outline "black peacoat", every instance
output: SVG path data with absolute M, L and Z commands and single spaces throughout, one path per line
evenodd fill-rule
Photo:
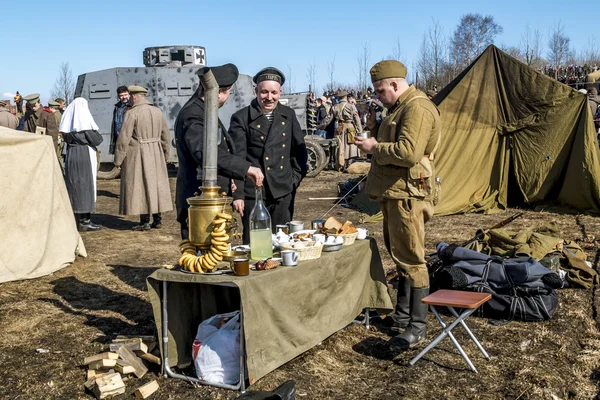
M 198 96 L 199 91 L 193 95 L 179 112 L 175 125 L 175 138 L 179 164 L 176 187 L 176 198 L 177 218 L 181 223 L 187 216 L 187 212 L 182 212 L 190 207 L 185 199 L 193 196 L 202 184 L 202 173 L 203 151 L 205 132 L 204 122 L 205 116 L 205 102 Z M 240 180 L 244 178 L 251 164 L 243 158 L 234 156 L 235 152 L 234 144 L 219 120 L 219 129 L 221 137 L 221 142 L 218 147 L 218 169 L 217 184 L 221 187 L 220 191 L 231 195 L 231 179 Z
M 297 119 L 294 110 L 279 103 L 273 112 L 273 121 L 269 122 L 260 108 L 255 98 L 250 105 L 238 111 L 232 116 L 229 133 L 235 145 L 237 155 L 246 159 L 254 166 L 260 168 L 265 176 L 264 183 L 267 199 L 277 199 L 295 191 L 307 172 L 307 154 L 304 136 Z M 233 195 L 234 199 L 255 199 L 255 184 L 250 180 L 246 180 L 238 185 L 238 189 Z

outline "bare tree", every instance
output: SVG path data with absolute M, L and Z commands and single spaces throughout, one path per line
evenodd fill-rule
M 521 39 L 519 47 L 522 61 L 529 66 L 536 67 L 540 67 L 543 62 L 542 55 L 542 35 L 538 29 L 531 30 L 530 26 L 526 24 L 525 31 L 521 36 Z
M 598 46 L 597 40 L 595 36 L 588 37 L 588 44 L 585 50 L 582 55 L 584 62 L 584 64 L 588 64 L 590 66 L 600 63 L 600 52 Z
M 358 69 L 357 77 L 358 79 L 358 90 L 366 90 L 366 89 L 370 82 L 369 75 L 370 62 L 371 52 L 370 43 L 365 42 L 362 48 L 357 57 Z
M 74 98 L 76 86 L 76 82 L 73 76 L 73 74 L 70 68 L 69 62 L 63 62 L 60 66 L 58 75 L 55 81 L 52 89 L 50 94 L 52 99 L 59 98 L 64 99 L 66 104 L 69 104 Z
M 402 61 L 402 58 L 403 54 L 399 36 L 398 38 L 397 36 L 396 42 L 393 48 L 391 56 L 390 54 L 387 59 L 391 59 L 399 61 Z
M 328 80 L 327 84 L 325 88 L 325 91 L 331 91 L 335 90 L 335 69 L 336 65 L 335 64 L 336 55 L 334 53 L 333 59 L 328 63 L 327 70 L 328 76 Z
M 446 43 L 447 41 L 444 35 L 442 27 L 438 21 L 433 20 L 432 25 L 429 26 L 428 30 L 424 33 L 417 63 L 417 70 L 421 86 L 426 89 L 436 86 L 441 87 L 448 83 L 449 80 L 444 79 L 446 64 Z
M 463 68 L 467 66 L 479 56 L 487 46 L 493 43 L 495 37 L 499 34 L 503 32 L 503 28 L 495 22 L 493 17 L 489 15 L 484 17 L 480 14 L 467 14 L 462 16 L 459 24 L 454 31 L 451 43 L 453 49 L 454 61 L 456 67 Z
M 566 35 L 563 27 L 560 21 L 552 26 L 549 33 L 548 46 L 548 55 L 547 53 L 548 60 L 556 69 L 567 61 L 570 53 L 570 38 Z
M 282 90 L 284 94 L 290 94 L 295 92 L 295 82 L 294 77 L 292 73 L 292 68 L 290 64 L 287 64 L 287 71 L 286 84 L 285 82 L 284 87 Z
M 500 49 L 512 57 L 524 62 L 524 60 L 522 56 L 522 52 L 520 48 L 513 46 L 507 46 L 503 44 L 503 45 L 500 46 Z
M 316 90 L 317 71 L 318 69 L 316 65 L 316 59 L 313 59 L 313 63 L 309 63 L 309 65 L 306 72 L 306 78 L 308 82 L 309 86 L 309 91 L 315 92 Z

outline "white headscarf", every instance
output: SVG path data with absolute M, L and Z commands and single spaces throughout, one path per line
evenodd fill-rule
M 88 103 L 84 98 L 78 97 L 67 107 L 62 117 L 58 131 L 66 133 L 71 132 L 78 132 L 88 130 L 99 130 L 99 128 L 95 122 L 88 108 Z

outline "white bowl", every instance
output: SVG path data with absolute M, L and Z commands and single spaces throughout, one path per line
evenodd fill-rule
M 324 245 L 323 243 L 323 247 L 322 251 L 326 252 L 330 252 L 337 251 L 341 249 L 343 244 L 341 243 L 337 243 L 331 244 L 325 243 Z

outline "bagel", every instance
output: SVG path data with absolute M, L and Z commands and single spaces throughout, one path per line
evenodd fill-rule
M 219 225 L 227 221 L 225 220 L 227 219 L 221 218 L 217 218 L 212 221 L 213 225 Z
M 205 254 L 205 258 L 216 265 L 218 262 L 214 257 L 212 254 L 212 253 L 209 252 Z
M 211 254 L 211 258 L 212 256 L 216 261 L 217 263 L 223 260 L 223 256 L 218 254 L 215 252 L 214 251 L 215 249 L 213 248 L 210 254 Z
M 219 236 L 213 237 L 213 241 L 214 240 L 218 242 L 227 242 L 229 239 L 230 238 L 229 235 L 225 234 L 224 236 Z
M 214 246 L 211 246 L 210 249 L 210 251 L 214 254 L 221 256 L 223 256 L 223 251 L 219 249 Z
M 217 217 L 226 219 L 227 220 L 231 220 L 233 215 L 222 212 L 219 212 L 217 215 Z

